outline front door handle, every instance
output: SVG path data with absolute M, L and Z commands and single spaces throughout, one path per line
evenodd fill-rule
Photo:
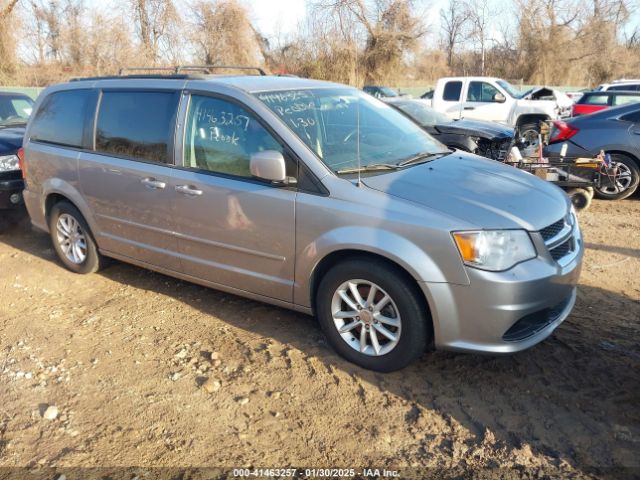
M 177 185 L 175 188 L 176 191 L 185 195 L 192 196 L 201 196 L 203 193 L 203 191 L 198 189 L 197 188 L 190 185 Z
M 467 110 L 474 110 L 475 108 L 476 107 L 467 106 L 462 109 Z
M 156 179 L 152 178 L 145 178 L 141 180 L 142 184 L 151 189 L 163 189 L 167 186 L 165 182 L 157 181 Z

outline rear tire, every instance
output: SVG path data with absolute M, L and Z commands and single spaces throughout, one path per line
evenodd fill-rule
M 636 190 L 640 181 L 640 168 L 635 160 L 625 154 L 611 153 L 612 166 L 618 164 L 620 178 L 617 192 L 614 187 L 609 187 L 603 188 L 595 187 L 595 193 L 598 198 L 609 200 L 620 200 L 631 196 Z
M 588 209 L 591 203 L 593 196 L 587 189 L 581 188 L 569 188 L 566 192 L 570 199 L 575 209 L 579 211 Z
M 66 268 L 76 273 L 85 274 L 97 272 L 105 265 L 105 259 L 99 252 L 92 234 L 85 219 L 76 207 L 69 203 L 62 201 L 54 205 L 49 216 L 49 231 L 55 251 Z
M 335 266 L 325 274 L 320 283 L 316 296 L 316 311 L 320 325 L 333 348 L 346 359 L 364 368 L 382 372 L 390 372 L 403 368 L 418 358 L 424 351 L 431 336 L 431 321 L 426 306 L 412 280 L 392 266 L 361 258 L 346 261 Z M 354 294 L 355 289 L 359 298 Z

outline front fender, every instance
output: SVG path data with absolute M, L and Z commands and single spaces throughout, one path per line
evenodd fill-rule
M 328 231 L 314 241 L 300 248 L 297 255 L 294 291 L 294 303 L 308 307 L 311 307 L 311 280 L 316 269 L 322 260 L 332 253 L 347 250 L 354 250 L 379 255 L 398 265 L 410 274 L 416 281 L 423 282 L 444 283 L 448 281 L 445 274 L 435 261 L 419 246 L 396 233 L 378 228 L 355 226 L 345 226 Z M 468 279 L 464 273 L 464 278 L 455 279 L 464 284 L 468 284 Z

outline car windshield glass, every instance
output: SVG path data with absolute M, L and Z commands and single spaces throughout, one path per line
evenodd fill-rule
M 398 102 L 393 104 L 422 126 L 432 126 L 438 124 L 444 124 L 454 122 L 451 118 L 444 114 L 436 111 L 424 103 L 419 101 L 410 101 L 406 102 Z
M 523 92 L 518 89 L 505 80 L 497 80 L 496 83 L 501 87 L 512 97 L 518 99 L 523 97 L 527 92 Z
M 31 114 L 34 102 L 29 97 L 21 95 L 0 95 L 0 126 L 5 126 L 25 124 Z
M 394 90 L 388 87 L 380 87 L 380 91 L 384 96 L 389 97 L 397 97 L 399 96 L 397 92 Z
M 369 95 L 352 88 L 324 88 L 318 89 L 275 91 L 258 93 L 257 97 L 263 102 L 330 168 L 335 172 L 378 164 L 396 165 L 409 158 L 424 154 L 426 159 L 430 154 L 449 153 L 448 149 L 425 132 L 415 123 L 393 108 Z

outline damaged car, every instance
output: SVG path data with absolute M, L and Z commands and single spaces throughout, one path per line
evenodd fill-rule
M 22 145 L 26 124 L 31 113 L 34 103 L 32 99 L 26 95 L 12 92 L 0 92 L 0 223 L 8 222 L 12 223 L 25 214 L 22 193 L 24 185 L 19 165 L 18 152 Z
M 487 158 L 502 161 L 506 158 L 510 149 L 516 142 L 514 138 L 515 133 L 513 128 L 493 122 L 479 120 L 463 119 L 455 120 L 442 113 L 435 111 L 424 100 L 412 99 L 388 99 L 387 103 L 409 117 L 428 133 L 442 143 L 451 148 L 477 154 Z
M 572 100 L 561 91 L 544 87 L 539 87 L 523 92 L 503 79 L 492 77 L 446 77 L 437 81 L 431 104 L 432 108 L 453 118 L 475 119 L 496 122 L 516 128 L 521 136 L 531 146 L 537 144 L 542 126 L 545 122 L 570 116 Z

